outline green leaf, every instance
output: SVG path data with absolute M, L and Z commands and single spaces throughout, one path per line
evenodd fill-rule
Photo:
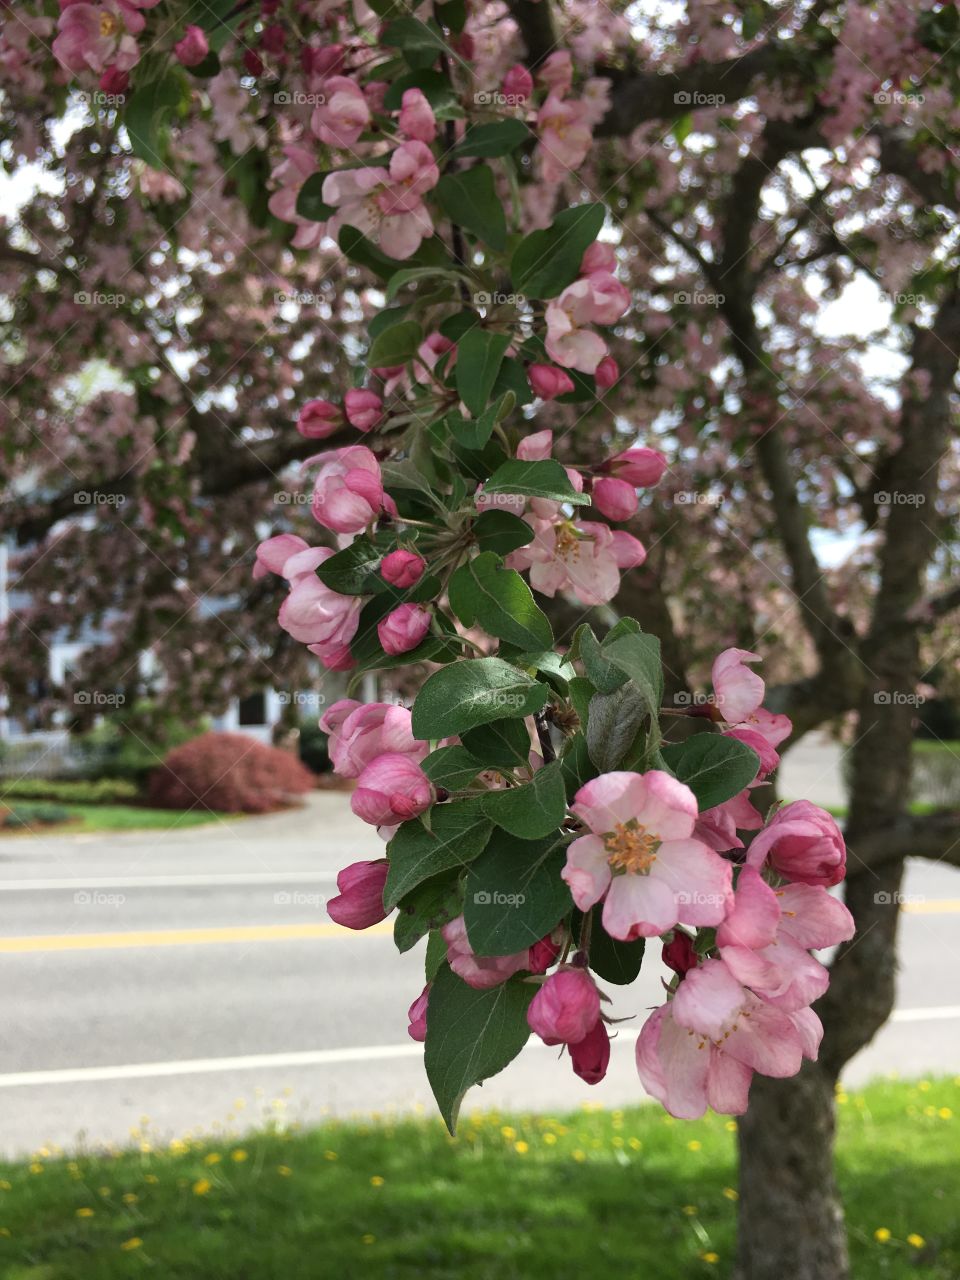
M 553 646 L 553 634 L 549 621 L 534 601 L 530 588 L 518 572 L 504 568 L 499 557 L 492 552 L 483 552 L 459 568 L 451 578 L 448 589 L 449 603 L 454 612 L 467 627 L 479 625 L 490 635 L 524 648 L 539 649 Z
M 642 632 L 629 632 L 614 637 L 613 633 L 605 639 L 601 647 L 601 656 L 626 673 L 646 700 L 651 716 L 658 716 L 663 694 L 663 674 L 659 638 Z
M 452 222 L 471 232 L 495 250 L 500 251 L 506 247 L 507 227 L 502 201 L 496 190 L 493 173 L 488 165 L 479 165 L 466 171 L 445 174 L 438 182 L 435 189 L 436 198 Z
M 427 1075 L 442 1115 L 451 1134 L 455 1132 L 460 1106 L 467 1089 L 502 1070 L 519 1054 L 531 1033 L 525 1016 L 536 987 L 514 979 L 487 990 L 475 990 L 460 980 L 446 965 L 442 965 L 433 982 L 427 1012 L 427 1031 L 424 1056 Z
M 211 51 L 219 52 L 234 33 L 244 15 L 242 7 L 237 4 L 235 0 L 194 0 L 182 17 L 182 29 L 189 25 L 197 25 L 206 32 Z
M 602 926 L 602 906 L 593 908 L 589 950 L 590 968 L 603 980 L 619 985 L 628 985 L 636 979 L 640 971 L 644 957 L 645 939 L 641 938 L 630 942 L 624 942 L 610 937 Z
M 713 733 L 698 733 L 681 743 L 673 744 L 662 748 L 662 757 L 678 779 L 690 787 L 696 797 L 701 812 L 714 807 L 737 795 L 755 779 L 761 762 L 757 753 L 736 739 Z
M 501 465 L 484 484 L 484 494 L 517 494 L 527 497 L 538 497 L 579 505 L 590 503 L 590 495 L 577 493 L 573 488 L 562 465 L 554 460 L 527 461 L 514 459 Z
M 461 733 L 477 726 L 504 719 L 524 717 L 543 708 L 549 695 L 549 688 L 499 658 L 491 657 L 456 662 L 433 673 L 424 684 L 416 698 L 412 714 L 412 731 L 415 737 L 426 741 Z
M 589 680 L 582 677 L 575 677 L 568 683 L 568 695 L 575 711 L 579 717 L 581 728 L 585 730 L 588 726 L 590 701 L 595 692 L 595 688 Z
M 408 64 L 413 70 L 424 70 L 432 68 L 439 54 L 446 51 L 447 45 L 442 32 L 435 22 L 431 20 L 425 23 L 414 17 L 404 17 L 390 23 L 380 35 L 380 40 L 383 44 L 401 49 Z
M 483 765 L 465 746 L 455 745 L 439 748 L 428 755 L 424 760 L 421 767 L 435 787 L 451 790 L 458 790 L 469 785 L 482 770 Z
M 133 153 L 154 168 L 164 168 L 168 147 L 167 123 L 172 112 L 179 106 L 184 95 L 185 80 L 182 72 L 170 68 L 161 79 L 145 84 L 127 97 L 123 115 L 123 122 L 129 137 Z
M 387 849 L 390 866 L 384 890 L 384 906 L 389 910 L 418 885 L 442 872 L 465 866 L 483 850 L 493 828 L 476 801 L 471 799 L 437 805 L 429 811 L 431 826 L 429 831 L 419 818 L 402 824 L 390 842 Z
M 493 834 L 486 849 L 471 866 L 465 881 L 463 910 L 468 939 L 475 954 L 490 956 L 510 955 L 533 945 L 549 933 L 572 908 L 571 892 L 560 876 L 566 861 L 565 849 L 556 839 L 518 840 L 501 831 Z
M 403 320 L 382 332 L 373 341 L 367 355 L 367 363 L 369 367 L 391 367 L 404 364 L 414 356 L 423 339 L 423 334 L 420 325 L 413 321 Z
M 456 101 L 456 94 L 447 77 L 440 71 L 421 70 L 405 74 L 392 81 L 384 96 L 384 106 L 387 111 L 396 111 L 400 109 L 404 92 L 410 88 L 419 88 L 435 111 Z M 388 4 L 394 0 L 387 0 Z
M 602 204 L 584 204 L 562 211 L 548 229 L 534 231 L 524 238 L 513 253 L 510 268 L 512 282 L 516 291 L 530 297 L 552 299 L 577 278 L 581 260 L 585 251 L 596 239 L 603 225 L 606 210 Z
M 584 624 L 576 633 L 571 648 L 575 657 L 579 656 L 583 662 L 586 673 L 598 692 L 606 694 L 614 692 L 624 684 L 628 678 L 627 673 L 603 657 L 601 646 L 589 625 Z M 604 643 L 611 643 L 621 635 L 630 632 L 639 632 L 639 625 L 632 618 L 621 619 L 606 637 Z
M 535 772 L 530 782 L 519 787 L 490 792 L 483 800 L 483 812 L 498 826 L 515 836 L 531 840 L 546 836 L 559 828 L 566 814 L 566 797 L 563 778 L 559 763 L 554 761 Z
M 321 222 L 325 221 L 335 213 L 335 209 L 325 203 L 322 197 L 322 188 L 328 173 L 324 172 L 310 175 L 299 190 L 296 201 L 296 212 L 299 216 L 309 220 Z
M 464 139 L 455 150 L 456 157 L 497 157 L 506 155 L 531 138 L 533 134 L 526 124 L 516 119 L 506 119 L 500 122 L 476 125 L 469 129 Z
M 399 952 L 403 953 L 411 949 L 426 934 L 441 927 L 459 914 L 462 908 L 459 873 L 452 875 L 448 873 L 433 878 L 420 885 L 398 902 L 398 913 L 394 925 L 394 940 Z
M 432 982 L 441 967 L 446 961 L 447 947 L 441 932 L 438 930 L 429 932 L 425 960 L 425 978 L 426 982 Z
M 417 266 L 451 266 L 452 262 L 444 245 L 436 236 L 423 242 L 417 252 L 409 258 L 402 261 L 388 257 L 356 228 L 349 226 L 343 226 L 338 237 L 339 247 L 349 260 L 371 271 L 385 280 L 389 280 L 396 271 Z
M 463 744 L 474 758 L 482 761 L 485 767 L 513 769 L 528 764 L 531 750 L 530 734 L 525 719 L 499 721 L 491 725 L 483 725 L 461 734 Z
M 611 694 L 597 694 L 590 700 L 588 725 L 586 734 L 589 754 L 601 773 L 608 772 L 618 768 L 637 737 L 645 720 L 650 713 L 646 697 L 630 683 Z
M 567 744 L 559 761 L 564 780 L 567 796 L 570 800 L 584 784 L 597 776 L 598 771 L 591 760 L 584 733 L 577 733 Z
M 388 302 L 394 300 L 399 292 L 407 285 L 425 280 L 436 280 L 448 285 L 455 285 L 461 274 L 447 267 L 431 266 L 424 266 L 399 270 L 391 278 L 386 293 Z
M 319 579 L 333 590 L 345 595 L 362 595 L 369 594 L 378 587 L 387 585 L 378 573 L 379 567 L 384 552 L 367 537 L 360 537 L 344 549 L 336 553 L 317 568 L 316 572 Z
M 511 512 L 491 510 L 483 512 L 473 524 L 472 534 L 481 551 L 490 551 L 504 556 L 533 540 L 534 534 L 529 524 Z
M 466 419 L 457 411 L 450 412 L 447 416 L 446 421 L 454 438 L 465 448 L 474 450 L 483 448 L 489 440 L 499 417 L 499 403 L 490 406 L 476 418 Z
M 457 391 L 461 399 L 473 416 L 479 416 L 487 406 L 505 352 L 510 342 L 509 334 L 496 333 L 478 328 L 473 328 L 466 333 L 458 345 L 455 371 Z

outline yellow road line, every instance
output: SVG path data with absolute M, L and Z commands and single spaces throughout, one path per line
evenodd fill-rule
M 337 938 L 389 934 L 393 925 L 385 922 L 358 933 L 333 923 L 241 926 L 167 930 L 153 930 L 65 935 L 43 935 L 0 938 L 0 953 L 13 953 L 99 949 L 148 948 L 154 947 Z
M 960 912 L 960 899 L 948 899 L 938 900 L 934 899 L 914 902 L 903 903 L 901 909 L 905 912 L 924 914 L 944 914 Z

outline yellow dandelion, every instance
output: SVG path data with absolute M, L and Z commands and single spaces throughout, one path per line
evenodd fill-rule
M 90 1218 L 94 1216 L 95 1211 L 89 1207 L 82 1207 L 76 1210 L 76 1216 L 82 1218 Z
M 918 1083 L 918 1089 L 922 1092 L 927 1092 L 931 1089 L 931 1085 L 929 1081 L 923 1080 Z
M 137 1237 L 133 1237 L 121 1242 L 120 1247 L 121 1251 L 133 1251 L 142 1247 L 143 1242 L 141 1238 Z
M 144 1141 L 139 1144 L 139 1149 L 142 1154 L 152 1154 L 153 1148 L 152 1143 Z
M 123 1194 L 122 1201 L 124 1204 L 131 1205 L 137 1203 L 139 1198 L 135 1193 L 129 1192 Z
M 923 1236 L 916 1233 L 911 1233 L 905 1238 L 908 1244 L 917 1249 L 923 1248 L 926 1242 Z
M 385 1179 L 379 1175 L 373 1175 L 370 1179 L 370 1184 L 374 1187 L 380 1187 L 384 1185 Z
M 882 1243 L 888 1242 L 891 1238 L 891 1230 L 885 1227 L 880 1227 L 875 1230 L 873 1234 L 875 1241 Z
M 572 1154 L 574 1160 L 578 1162 L 584 1162 L 586 1159 L 586 1155 L 584 1151 L 580 1149 L 576 1149 Z
M 937 1110 L 933 1105 L 928 1105 L 924 1107 L 923 1112 L 924 1116 L 931 1118 L 937 1114 Z
M 277 1168 L 277 1174 L 283 1177 L 288 1177 L 292 1176 L 292 1169 L 288 1166 L 282 1165 Z
M 512 1140 L 516 1138 L 517 1134 L 515 1129 L 511 1126 L 502 1126 L 500 1132 L 503 1137 L 508 1140 Z
M 369 1245 L 374 1243 L 376 1239 L 375 1235 L 367 1233 L 369 1234 L 364 1234 L 361 1238 L 361 1242 L 365 1245 Z
M 221 1162 L 222 1158 L 221 1154 L 217 1152 L 211 1152 L 204 1156 L 203 1163 L 208 1166 L 212 1166 Z
M 698 1140 L 694 1139 L 687 1142 L 687 1149 L 692 1152 L 696 1152 L 702 1150 L 702 1143 Z
M 192 1189 L 194 1194 L 198 1196 L 204 1196 L 208 1194 L 212 1186 L 211 1182 L 207 1179 L 201 1179 L 194 1182 Z
M 739 1197 L 738 1191 L 731 1187 L 724 1187 L 722 1193 L 724 1197 L 731 1201 L 736 1201 Z
M 168 1145 L 168 1149 L 171 1154 L 178 1155 L 186 1153 L 189 1149 L 188 1144 L 181 1139 L 172 1139 Z
M 0 1227 L 0 1237 L 10 1237 L 11 1233 L 10 1229 L 6 1227 Z
M 557 1137 L 555 1133 L 551 1132 L 543 1133 L 543 1142 L 548 1145 L 555 1145 L 557 1141 Z
M 631 1137 L 629 1140 L 629 1145 L 632 1150 L 637 1151 L 641 1150 L 643 1145 L 641 1140 L 635 1137 Z
M 248 1153 L 242 1149 L 237 1149 L 231 1152 L 231 1160 L 237 1163 L 245 1162 L 248 1158 Z
M 941 1107 L 938 1112 L 939 1117 L 942 1119 L 949 1119 L 953 1117 L 952 1109 L 948 1107 Z
M 687 1216 L 692 1216 L 696 1215 L 698 1211 L 697 1206 L 688 1204 L 682 1207 L 683 1214 Z
M 735 1120 L 730 1119 L 725 1122 L 724 1127 L 726 1131 L 731 1132 L 736 1132 L 738 1127 Z
M 700 1254 L 701 1260 L 711 1265 L 716 1264 L 719 1260 L 719 1256 L 716 1252 L 708 1251 Z
M 155 1185 L 159 1183 L 159 1177 L 156 1175 L 151 1173 L 147 1173 L 144 1178 L 145 1182 L 152 1185 Z
M 517 1153 L 521 1155 L 526 1154 L 529 1150 L 529 1144 L 525 1141 L 521 1140 L 514 1143 L 514 1148 Z
M 611 1139 L 611 1143 L 614 1148 L 622 1148 L 624 1145 L 624 1140 L 620 1135 L 616 1135 Z
M 335 1161 L 338 1159 L 338 1155 L 335 1151 L 329 1150 L 324 1151 L 324 1158 L 329 1161 Z
M 31 1174 L 42 1174 L 44 1171 L 44 1165 L 39 1162 L 35 1161 L 30 1164 L 29 1168 Z
M 3 1178 L 0 1182 L 0 1190 L 4 1191 L 8 1191 L 12 1189 L 12 1184 L 8 1181 Z
M 849 1099 L 849 1095 L 845 1092 L 841 1090 L 837 1090 L 835 1097 L 836 1103 L 839 1105 L 843 1105 L 847 1103 Z

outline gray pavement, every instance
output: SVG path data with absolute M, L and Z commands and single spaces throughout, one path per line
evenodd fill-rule
M 353 818 L 343 794 L 317 793 L 303 810 L 180 831 L 94 836 L 47 835 L 0 838 L 0 957 L 3 963 L 0 1016 L 7 1033 L 0 1044 L 0 1150 L 13 1155 L 53 1146 L 126 1144 L 147 1115 L 153 1142 L 216 1126 L 241 1131 L 267 1114 L 306 1119 L 432 1105 L 418 1046 L 407 1038 L 405 1011 L 422 986 L 422 947 L 400 958 L 386 925 L 362 935 L 340 932 L 328 921 L 323 905 L 341 865 L 380 853 L 378 837 Z M 908 871 L 897 1017 L 850 1067 L 851 1084 L 894 1069 L 906 1074 L 960 1070 L 960 951 L 956 939 L 960 875 L 950 868 L 917 862 Z M 631 1050 L 644 1008 L 659 1003 L 660 963 L 649 963 L 632 989 L 612 989 L 614 1015 L 639 1015 L 621 1029 L 607 1080 L 590 1090 L 550 1050 L 532 1043 L 504 1074 L 471 1094 L 467 1105 L 555 1109 L 593 1102 L 614 1105 L 643 1100 Z

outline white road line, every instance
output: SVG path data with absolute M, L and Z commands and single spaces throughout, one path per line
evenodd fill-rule
M 409 1043 L 339 1048 L 335 1049 L 127 1064 L 8 1073 L 0 1075 L 0 1089 L 57 1084 L 85 1083 L 278 1068 L 320 1066 L 422 1057 L 422 1044 Z M 891 1021 L 909 1023 L 960 1018 L 960 1005 L 905 1009 L 894 1011 Z M 622 1036 L 612 1041 L 612 1048 L 634 1048 L 634 1042 L 630 1036 Z M 527 1047 L 546 1048 L 539 1040 L 531 1039 Z
M 317 883 L 335 883 L 336 872 L 312 871 L 292 872 L 264 872 L 181 875 L 172 874 L 122 878 L 111 876 L 80 878 L 0 880 L 0 892 L 12 892 L 89 889 L 230 886 Z

